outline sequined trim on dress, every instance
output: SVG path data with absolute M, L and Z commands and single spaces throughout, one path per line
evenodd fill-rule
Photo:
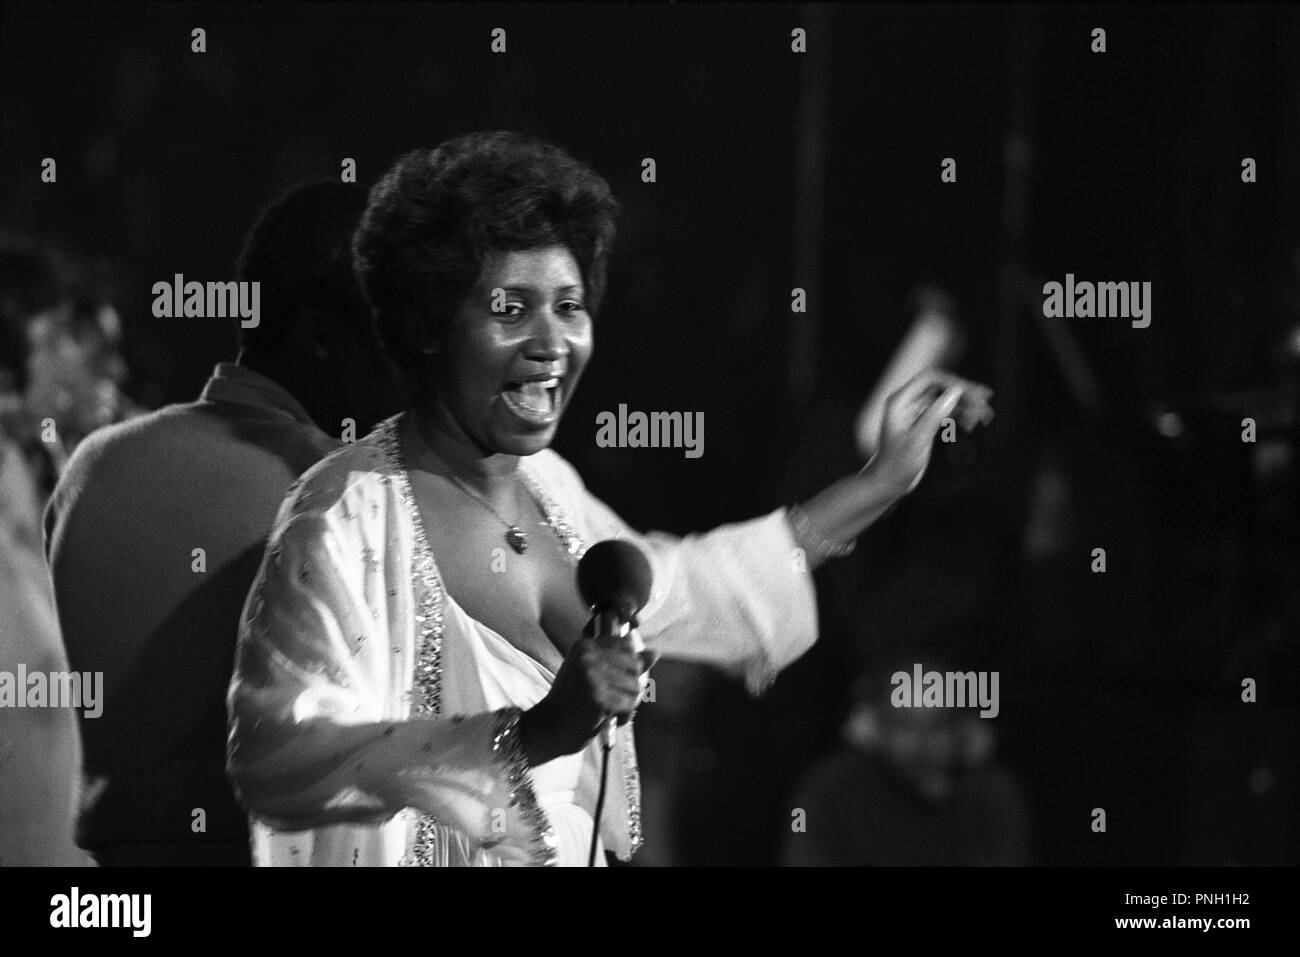
M 387 471 L 395 478 L 401 500 L 414 532 L 413 582 L 417 600 L 416 620 L 418 624 L 414 673 L 415 698 L 410 713 L 421 716 L 441 715 L 441 655 L 444 624 L 443 613 L 444 589 L 414 496 L 402 455 L 398 430 L 402 415 L 387 419 L 380 427 L 378 437 Z M 555 838 L 550 824 L 534 793 L 526 759 L 518 747 L 512 724 L 509 729 L 496 728 L 493 744 L 494 756 L 504 761 L 512 804 L 518 805 L 524 818 L 535 831 L 533 863 L 544 866 L 554 864 L 556 859 Z M 446 829 L 432 816 L 414 811 L 412 848 L 400 863 L 404 866 L 436 866 L 446 855 L 438 849 L 438 832 Z M 517 757 L 523 758 L 522 769 L 515 762 Z M 507 730 L 509 741 L 501 741 Z
M 622 755 L 625 799 L 628 813 L 629 849 L 626 855 L 617 855 L 621 860 L 628 861 L 642 845 L 639 769 L 634 745 L 633 720 L 629 718 L 623 738 Z M 563 507 L 552 499 L 540 482 L 525 467 L 519 471 L 525 484 L 543 511 L 546 523 L 558 537 L 562 546 L 574 565 L 582 558 L 588 548 L 569 521 Z
M 534 834 L 532 856 L 534 863 L 546 866 L 555 865 L 558 855 L 557 840 L 546 814 L 535 798 L 531 782 L 530 765 L 517 728 L 522 712 L 517 706 L 498 710 L 493 737 L 493 754 L 506 770 L 511 806 L 519 806 L 521 815 Z
M 421 716 L 438 716 L 441 711 L 441 646 L 443 633 L 442 596 L 441 583 L 427 543 L 401 457 L 396 434 L 397 419 L 391 418 L 384 423 L 377 434 L 386 470 L 397 479 L 397 490 L 408 515 L 413 517 L 414 549 L 412 573 L 416 607 L 415 618 L 418 630 L 413 671 L 413 691 L 410 714 Z M 413 811 L 413 839 L 410 851 L 399 863 L 403 866 L 436 866 L 438 857 L 437 838 L 438 824 L 432 816 Z

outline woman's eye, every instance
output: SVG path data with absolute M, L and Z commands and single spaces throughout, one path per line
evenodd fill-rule
M 578 313 L 586 310 L 582 302 L 573 300 L 567 300 L 560 304 L 561 311 L 570 314 Z
M 504 305 L 503 314 L 509 317 L 518 317 L 524 314 L 525 308 L 523 304 L 518 302 L 508 302 Z

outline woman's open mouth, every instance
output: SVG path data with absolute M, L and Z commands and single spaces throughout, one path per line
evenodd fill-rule
M 557 420 L 561 404 L 561 378 L 553 377 L 542 380 L 528 380 L 509 383 L 501 393 L 505 405 L 518 417 L 528 423 L 538 425 L 549 425 Z

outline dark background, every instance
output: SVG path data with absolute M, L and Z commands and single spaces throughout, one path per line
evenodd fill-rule
M 954 297 L 969 345 L 957 371 L 994 386 L 999 417 L 991 429 L 940 451 L 922 489 L 864 538 L 857 555 L 819 574 L 823 640 L 759 702 L 719 677 L 666 668 L 654 710 L 640 721 L 648 778 L 672 763 L 678 828 L 652 858 L 689 863 L 770 863 L 778 852 L 794 779 L 832 747 L 852 674 L 884 649 L 938 640 L 968 666 L 1002 670 L 1002 753 L 1030 793 L 1037 863 L 1294 863 L 1296 594 L 1296 349 L 1284 346 L 1300 325 L 1300 19 L 1285 7 L 709 5 L 125 5 L 0 7 L 0 225 L 39 235 L 106 266 L 124 322 L 129 394 L 148 406 L 194 398 L 215 361 L 233 357 L 234 331 L 220 321 L 153 318 L 151 285 L 158 280 L 229 278 L 244 232 L 260 208 L 299 179 L 335 176 L 350 156 L 366 189 L 399 153 L 475 129 L 524 128 L 558 142 L 606 176 L 624 208 L 594 360 L 556 443 L 596 492 L 636 526 L 686 532 L 768 511 L 855 467 L 851 419 L 910 322 L 908 294 L 921 282 L 941 283 Z M 1041 283 L 1077 279 L 1152 282 L 1154 314 L 1146 330 L 1120 320 L 1056 320 L 1074 338 L 1099 400 L 1085 406 L 1067 390 L 1041 318 Z M 705 456 L 688 461 L 678 449 L 596 449 L 594 415 L 622 403 L 631 409 L 704 411 Z M 1070 490 L 1052 559 L 1032 561 L 1023 545 L 1046 469 Z M 1261 448 L 1240 442 L 1241 417 L 1261 420 Z M 1241 677 L 1258 678 L 1260 703 L 1240 704 Z M 1088 572 L 1091 548 L 1110 553 L 1105 577 Z M 1106 806 L 1110 831 L 1091 834 L 1088 813 Z M 790 290 L 808 289 L 809 313 L 791 315 Z M 790 29 L 809 30 L 809 53 L 790 52 Z M 58 184 L 39 182 L 44 156 L 58 160 Z M 489 32 L 507 28 L 508 53 L 492 55 Z M 957 158 L 958 183 L 940 182 L 942 158 Z M 190 29 L 207 29 L 207 53 L 190 52 Z M 1258 161 L 1258 183 L 1241 183 L 1242 157 Z M 656 158 L 658 182 L 641 183 L 641 158 Z M 1107 29 L 1107 53 L 1089 52 L 1095 26 Z

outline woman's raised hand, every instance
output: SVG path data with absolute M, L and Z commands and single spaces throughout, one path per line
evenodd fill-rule
M 994 414 L 990 402 L 993 394 L 991 389 L 933 367 L 918 374 L 888 397 L 885 404 L 878 449 L 866 468 L 876 474 L 881 482 L 901 495 L 913 490 L 922 478 L 929 463 L 935 437 L 945 419 L 951 417 L 964 431 L 969 432 L 978 424 L 991 422 Z

